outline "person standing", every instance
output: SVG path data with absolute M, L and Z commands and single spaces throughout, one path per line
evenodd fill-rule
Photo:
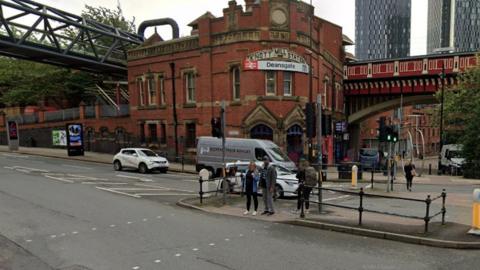
M 251 201 L 253 196 L 254 207 L 254 211 L 252 213 L 253 217 L 257 215 L 258 203 L 257 193 L 259 176 L 258 175 L 255 162 L 251 161 L 249 165 L 248 169 L 244 177 L 243 182 L 243 190 L 245 193 L 247 200 L 246 205 L 246 209 L 248 209 L 244 212 L 244 216 L 245 215 L 249 214 L 251 206 Z
M 412 187 L 413 179 L 415 175 L 416 177 L 415 165 L 411 163 L 413 162 L 410 159 L 404 167 L 404 170 L 407 183 L 406 183 L 408 192 L 409 191 L 411 191 Z
M 297 209 L 297 213 L 301 209 L 302 199 L 303 198 L 305 204 L 305 208 L 307 215 L 309 212 L 309 205 L 310 207 L 309 198 L 313 188 L 317 185 L 317 173 L 315 169 L 311 166 L 307 160 L 303 159 L 300 163 L 299 169 L 297 173 L 296 177 L 299 181 L 299 185 L 303 188 L 298 192 Z
M 262 215 L 269 215 L 269 216 L 274 214 L 273 200 L 273 196 L 275 189 L 277 174 L 276 170 L 274 166 L 270 165 L 270 160 L 268 156 L 263 157 L 264 162 L 264 166 L 262 172 L 260 181 L 262 189 L 262 193 L 265 209 Z

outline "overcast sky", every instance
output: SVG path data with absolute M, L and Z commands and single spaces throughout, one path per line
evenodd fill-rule
M 181 36 L 189 35 L 190 29 L 187 24 L 206 12 L 209 11 L 216 16 L 222 16 L 222 9 L 228 6 L 228 0 L 120 0 L 120 3 L 126 17 L 130 18 L 135 17 L 137 26 L 144 20 L 167 17 L 171 17 L 177 21 L 181 29 Z M 314 6 L 316 15 L 339 25 L 343 27 L 343 32 L 351 38 L 355 39 L 355 22 L 354 18 L 355 12 L 355 0 L 312 0 Z M 412 42 L 411 51 L 412 55 L 424 54 L 426 50 L 427 12 L 427 6 L 428 0 L 412 0 Z M 36 0 L 39 2 L 76 14 L 80 14 L 85 4 L 113 8 L 117 6 L 117 0 Z M 164 27 L 158 29 L 163 37 L 170 38 L 170 29 Z M 244 0 L 237 0 L 237 3 L 244 5 Z

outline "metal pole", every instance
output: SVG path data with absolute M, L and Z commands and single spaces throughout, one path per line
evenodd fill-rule
M 445 205 L 446 203 L 446 195 L 447 197 L 446 191 L 444 188 L 442 191 L 442 210 L 441 208 L 442 214 L 442 225 L 445 225 L 445 221 L 446 209 Z
M 444 133 L 443 129 L 444 101 L 444 88 L 445 68 L 445 63 L 446 62 L 442 61 L 442 65 L 441 82 L 441 99 L 440 118 L 440 140 L 439 144 L 440 146 L 438 158 L 438 163 L 437 174 L 440 175 L 441 169 L 441 152 L 443 145 L 443 139 Z
M 390 183 L 391 171 L 391 144 L 389 141 L 389 147 L 387 163 L 387 178 L 386 191 L 389 192 L 390 192 L 390 188 L 389 187 Z
M 201 176 L 199 180 L 200 186 L 199 192 L 200 198 L 200 204 L 203 204 L 203 180 Z
M 430 218 L 429 214 L 430 212 L 431 197 L 432 196 L 428 195 L 426 201 L 425 199 L 426 205 L 426 214 L 424 219 L 425 223 L 425 233 L 429 232 L 428 231 L 428 229 Z
M 391 163 L 390 161 L 392 168 L 390 169 L 394 171 L 391 171 L 391 174 L 393 174 L 393 173 L 395 170 L 394 165 L 395 167 L 395 162 L 393 157 L 392 144 L 390 141 L 389 145 L 390 151 L 390 155 L 389 153 L 391 161 Z M 394 177 L 394 175 L 392 175 L 390 177 L 390 190 L 393 191 Z
M 318 191 L 318 203 L 319 201 L 318 208 L 320 214 L 322 211 L 322 188 L 321 190 L 323 179 L 323 163 L 322 159 L 323 155 L 323 148 L 322 125 L 322 99 L 321 94 L 318 94 L 317 97 L 317 152 L 317 157 L 318 169 L 317 171 L 319 172 L 318 183 L 319 188 Z
M 176 106 L 176 99 L 175 74 L 175 63 L 170 63 L 170 64 L 172 80 L 172 85 L 173 113 L 174 134 L 175 148 L 175 156 L 177 159 L 179 150 L 178 147 L 178 122 Z
M 226 204 L 227 184 L 226 166 L 225 157 L 225 145 L 226 139 L 225 141 L 226 124 L 225 101 L 222 101 L 221 106 L 221 120 L 222 140 L 222 154 L 223 174 L 223 204 Z
M 363 188 L 361 188 L 359 193 L 360 199 L 360 204 L 358 209 L 359 213 L 359 226 L 363 225 L 362 224 L 362 214 L 364 209 L 363 208 L 363 198 L 364 192 Z
M 309 15 L 309 48 L 310 52 L 309 63 L 310 67 L 309 68 L 309 102 L 313 104 L 313 71 L 312 62 L 313 52 L 314 54 L 312 47 L 312 33 L 313 13 L 313 9 L 312 0 L 310 0 L 310 8 L 312 9 Z M 309 135 L 308 140 L 308 158 L 309 162 L 313 161 L 313 151 L 312 147 L 313 141 L 312 131 Z

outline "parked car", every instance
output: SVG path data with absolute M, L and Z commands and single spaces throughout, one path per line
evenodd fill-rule
M 451 173 L 462 173 L 464 164 L 465 164 L 465 159 L 462 154 L 462 150 L 463 146 L 458 144 L 448 144 L 442 146 L 441 152 L 440 169 L 442 174 Z
M 277 164 L 270 164 L 275 167 L 277 171 L 276 198 L 289 197 L 295 197 L 297 196 L 296 192 L 299 186 L 298 181 L 295 173 L 288 169 Z M 247 172 L 248 168 L 249 162 L 241 161 L 236 162 L 228 163 L 226 165 L 227 173 L 232 167 L 236 167 L 236 175 L 227 177 L 227 181 L 229 182 L 230 190 L 236 192 L 242 192 L 242 176 Z M 263 165 L 263 162 L 256 162 L 257 170 L 260 170 Z M 261 189 L 259 189 L 257 193 L 261 194 Z
M 120 171 L 125 168 L 138 169 L 140 173 L 148 173 L 149 171 L 158 170 L 161 172 L 166 173 L 169 167 L 169 163 L 166 158 L 160 156 L 151 150 L 142 148 L 124 148 L 126 149 L 121 149 L 119 153 L 114 156 L 113 161 L 114 168 L 116 171 Z
M 265 156 L 269 157 L 272 163 L 283 167 L 293 171 L 296 170 L 296 166 L 280 148 L 273 142 L 266 140 L 253 139 L 231 138 L 226 138 L 225 157 L 226 162 L 232 162 L 249 160 L 262 161 Z M 197 147 L 196 168 L 198 172 L 204 168 L 212 172 L 212 174 L 219 176 L 223 166 L 222 159 L 222 139 L 211 137 L 199 137 Z

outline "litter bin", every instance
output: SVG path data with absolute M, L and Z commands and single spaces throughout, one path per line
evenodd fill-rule
M 337 168 L 339 175 L 339 179 L 344 179 L 351 180 L 352 178 L 352 168 L 355 164 L 358 168 L 358 170 L 357 179 L 360 180 L 362 179 L 362 168 L 360 163 L 350 162 L 341 162 Z

